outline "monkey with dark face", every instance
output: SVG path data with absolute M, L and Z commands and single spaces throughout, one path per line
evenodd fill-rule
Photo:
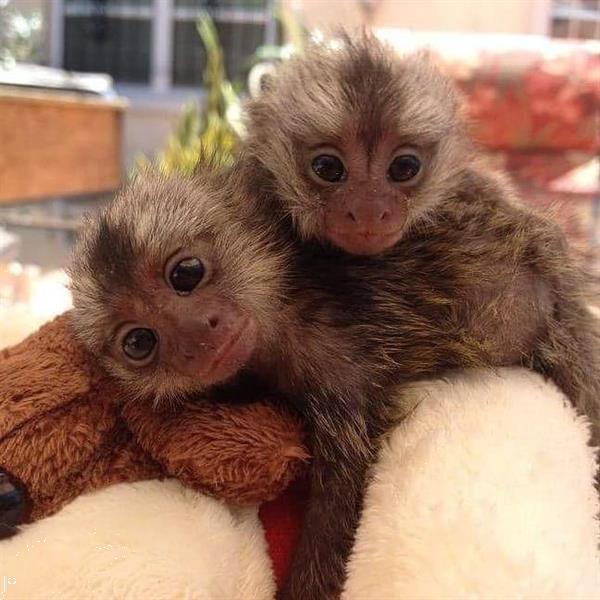
M 261 239 L 259 231 L 246 234 L 232 222 L 224 222 L 225 209 L 219 211 L 220 196 L 199 181 L 197 190 L 185 179 L 167 179 L 149 172 L 137 177 L 134 184 L 125 188 L 114 202 L 86 225 L 75 251 L 71 271 L 76 330 L 89 349 L 98 356 L 106 369 L 120 380 L 130 392 L 143 398 L 150 397 L 158 404 L 177 401 L 228 380 L 246 364 L 260 339 L 270 332 L 269 307 L 276 307 L 280 290 L 281 256 Z
M 283 65 L 263 95 L 248 105 L 248 135 L 241 153 L 239 183 L 258 208 L 280 224 L 280 234 L 291 241 L 305 259 L 305 275 L 333 294 L 336 283 L 359 321 L 379 345 L 367 346 L 359 364 L 371 363 L 370 384 L 353 388 L 365 390 L 361 400 L 343 393 L 329 404 L 307 394 L 304 409 L 311 423 L 315 456 L 312 480 L 312 500 L 285 597 L 322 598 L 339 593 L 361 505 L 360 493 L 374 448 L 371 426 L 385 413 L 385 395 L 378 397 L 377 387 L 458 366 L 508 364 L 528 365 L 554 380 L 593 424 L 593 442 L 600 442 L 600 336 L 598 324 L 587 308 L 584 276 L 571 257 L 561 233 L 552 222 L 518 205 L 507 181 L 487 167 L 468 136 L 459 101 L 449 81 L 420 56 L 401 59 L 374 38 L 342 39 L 309 48 L 304 55 Z M 344 288 L 341 281 L 351 272 L 352 288 Z

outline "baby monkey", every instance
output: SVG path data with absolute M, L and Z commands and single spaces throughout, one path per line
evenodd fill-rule
M 258 343 L 266 345 L 269 330 L 268 313 L 276 305 L 280 289 L 279 274 L 285 265 L 276 249 L 261 238 L 261 232 L 237 226 L 235 220 L 225 218 L 229 213 L 216 190 L 201 179 L 165 178 L 149 171 L 136 177 L 135 182 L 123 188 L 117 198 L 96 217 L 88 220 L 76 247 L 70 271 L 74 304 L 74 325 L 78 335 L 108 371 L 121 381 L 130 393 L 141 398 L 152 398 L 156 404 L 173 403 L 204 391 L 230 379 L 247 363 Z
M 488 168 L 469 137 L 459 101 L 451 83 L 420 55 L 402 58 L 371 36 L 341 38 L 310 46 L 304 54 L 282 65 L 262 95 L 247 106 L 248 135 L 241 153 L 242 173 L 239 180 L 259 207 L 279 221 L 282 233 L 304 254 L 313 256 L 313 267 L 330 279 L 336 268 L 355 271 L 354 290 L 345 292 L 355 299 L 354 310 L 360 315 L 360 301 L 373 302 L 373 296 L 360 296 L 365 287 L 379 285 L 379 296 L 389 290 L 389 301 L 399 307 L 411 306 L 425 318 L 417 325 L 442 321 L 453 325 L 440 334 L 445 343 L 422 349 L 410 360 L 388 344 L 395 318 L 383 321 L 375 306 L 371 318 L 379 324 L 381 347 L 396 359 L 396 368 L 418 378 L 435 363 L 439 369 L 472 362 L 478 351 L 461 334 L 479 342 L 487 364 L 524 364 L 553 379 L 592 423 L 594 444 L 600 443 L 600 336 L 598 324 L 586 306 L 586 279 L 570 255 L 562 234 L 552 222 L 519 205 L 505 179 Z M 313 471 L 313 500 L 285 595 L 294 598 L 319 598 L 340 592 L 343 570 L 360 510 L 359 499 L 336 535 L 323 526 L 323 515 L 335 514 L 337 504 L 340 523 L 348 491 L 317 470 Z M 342 452 L 326 461 L 331 471 L 346 463 Z M 441 358 L 452 344 L 457 354 L 450 363 Z M 417 329 L 396 328 L 397 335 L 415 336 Z M 335 406 L 319 408 L 331 414 L 324 422 L 334 421 Z M 366 475 L 357 464 L 352 471 L 357 479 Z M 314 437 L 333 435 L 315 428 Z

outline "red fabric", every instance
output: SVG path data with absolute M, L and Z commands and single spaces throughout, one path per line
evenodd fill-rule
M 410 51 L 416 47 L 426 48 L 448 74 L 455 80 L 466 95 L 468 111 L 472 120 L 474 137 L 488 149 L 509 151 L 516 150 L 558 151 L 579 150 L 593 154 L 598 153 L 600 139 L 597 134 L 598 107 L 600 102 L 600 53 L 593 42 L 569 41 L 542 37 L 493 34 L 436 33 L 429 32 L 407 34 L 401 30 L 386 30 L 384 37 L 402 52 Z
M 287 578 L 290 569 L 292 556 L 300 534 L 301 524 L 308 496 L 308 485 L 307 480 L 303 478 L 291 484 L 286 491 L 273 501 L 265 503 L 260 507 L 259 516 L 265 531 L 266 538 L 276 580 L 278 590 L 280 590 Z

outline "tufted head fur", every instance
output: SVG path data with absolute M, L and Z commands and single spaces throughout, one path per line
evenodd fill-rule
M 472 150 L 461 117 L 461 105 L 450 81 L 441 74 L 425 54 L 414 54 L 403 58 L 370 34 L 355 38 L 344 35 L 336 39 L 310 45 L 304 54 L 282 64 L 262 95 L 247 105 L 248 136 L 242 154 L 266 176 L 284 213 L 291 216 L 299 233 L 305 238 L 325 239 L 354 254 L 375 254 L 394 245 L 411 226 L 427 216 L 428 212 L 451 191 Z M 318 180 L 311 171 L 311 161 L 322 148 L 341 159 L 347 171 L 345 181 L 332 185 Z M 401 184 L 390 180 L 389 169 L 392 160 L 407 148 L 415 149 L 422 163 L 422 172 L 414 181 Z

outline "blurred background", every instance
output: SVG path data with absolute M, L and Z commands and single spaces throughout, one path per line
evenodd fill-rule
M 600 274 L 600 170 L 598 161 L 600 110 L 600 0 L 0 0 L 0 347 L 12 343 L 70 305 L 64 270 L 82 213 L 99 208 L 140 164 L 157 161 L 165 170 L 191 170 L 200 143 L 216 148 L 226 162 L 243 132 L 240 122 L 241 106 L 246 95 L 260 93 L 261 80 L 278 62 L 301 50 L 308 39 L 337 26 L 371 29 L 402 52 L 428 46 L 465 94 L 475 124 L 474 134 L 496 163 L 510 171 L 526 201 L 554 214 L 591 268 Z

